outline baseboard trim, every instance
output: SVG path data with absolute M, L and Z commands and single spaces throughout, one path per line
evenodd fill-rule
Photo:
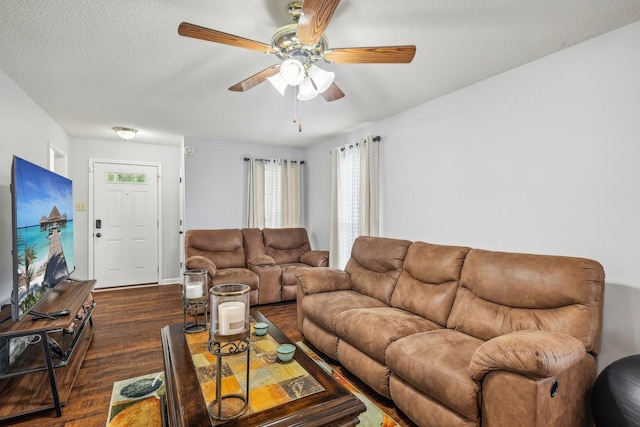
M 108 287 L 98 287 L 94 288 L 93 292 L 102 292 L 106 291 L 119 290 L 141 288 L 154 287 L 161 286 L 178 284 L 179 286 L 180 282 L 176 279 L 166 279 L 161 283 L 140 284 L 128 285 L 124 285 Z

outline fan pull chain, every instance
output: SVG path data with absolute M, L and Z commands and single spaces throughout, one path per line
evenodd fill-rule
M 302 100 L 299 100 L 299 114 L 298 131 L 301 132 L 302 132 Z
M 296 86 L 294 86 L 293 95 L 293 104 L 294 110 L 293 119 L 293 123 L 296 123 L 297 121 L 297 111 L 296 98 L 298 87 Z

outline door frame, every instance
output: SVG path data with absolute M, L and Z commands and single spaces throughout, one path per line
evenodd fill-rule
M 162 257 L 163 238 L 162 195 L 163 194 L 162 187 L 163 180 L 162 169 L 162 163 L 156 162 L 124 160 L 89 158 L 89 188 L 88 211 L 88 265 L 89 277 L 95 277 L 94 244 L 94 208 L 94 166 L 96 163 L 103 164 L 124 165 L 145 166 L 156 167 L 158 172 L 157 185 L 157 206 L 156 206 L 158 222 L 157 227 L 158 236 L 157 251 L 157 262 L 158 266 L 157 277 L 157 281 L 158 285 L 162 284 L 162 274 L 163 270 Z

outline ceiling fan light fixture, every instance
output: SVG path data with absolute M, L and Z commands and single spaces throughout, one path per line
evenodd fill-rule
M 117 135 L 124 140 L 128 140 L 134 138 L 138 131 L 136 129 L 124 127 L 114 127 L 112 128 Z
M 324 70 L 319 67 L 315 65 L 310 65 L 308 72 L 309 76 L 313 81 L 318 92 L 319 93 L 323 93 L 330 87 L 333 82 L 335 78 L 335 73 Z
M 313 82 L 312 82 L 310 77 L 306 77 L 299 86 L 299 89 L 297 97 L 299 100 L 304 101 L 310 100 L 316 97 L 319 93 L 314 86 Z
M 287 59 L 281 64 L 279 74 L 282 78 L 288 85 L 295 86 L 300 84 L 304 79 L 306 74 L 304 65 L 299 60 L 295 59 Z
M 283 96 L 284 96 L 286 88 L 287 88 L 288 84 L 282 77 L 280 74 L 276 74 L 270 77 L 267 77 L 267 79 L 278 92 Z

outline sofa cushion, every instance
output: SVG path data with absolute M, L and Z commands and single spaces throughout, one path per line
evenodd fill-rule
M 334 334 L 328 331 L 315 323 L 308 318 L 304 318 L 300 329 L 304 335 L 305 339 L 314 345 L 318 349 L 328 356 L 335 360 L 338 360 L 338 348 L 339 338 Z
M 249 269 L 241 268 L 226 268 L 228 269 L 218 270 L 213 279 L 212 285 L 235 283 L 245 284 L 249 286 L 251 290 L 258 290 L 258 275 Z
M 338 315 L 344 311 L 355 308 L 384 307 L 385 305 L 380 301 L 353 291 L 347 290 L 348 291 L 325 292 L 307 295 L 302 300 L 302 307 L 307 318 L 334 334 L 336 333 L 335 325 L 335 321 Z
M 213 261 L 217 269 L 246 267 L 243 235 L 240 229 L 221 229 L 217 230 L 191 230 L 187 231 L 185 238 L 186 257 L 197 255 L 205 257 Z
M 379 394 L 387 398 L 391 397 L 389 389 L 389 380 L 391 373 L 387 366 L 359 350 L 344 340 L 340 339 L 338 343 L 337 355 L 341 365 L 355 375 Z
M 519 330 L 548 330 L 566 334 L 581 340 L 588 351 L 598 352 L 600 344 L 600 328 L 602 317 L 602 303 L 604 288 L 604 273 L 601 265 L 595 261 L 581 258 L 496 252 L 474 249 L 468 253 L 462 272 L 460 283 L 448 323 L 448 327 L 485 340 Z
M 226 269 L 218 270 L 212 281 L 210 282 L 210 286 L 213 286 L 222 284 L 237 283 L 248 285 L 250 289 L 249 293 L 250 303 L 251 307 L 259 303 L 259 280 L 258 275 L 249 269 L 241 268 L 228 268 Z
M 307 233 L 305 228 L 285 228 L 281 229 L 269 228 L 262 229 L 266 254 L 270 256 L 275 260 L 276 264 L 295 263 L 300 262 L 300 259 L 303 254 L 310 251 L 311 249 Z
M 352 247 L 351 257 L 344 270 L 350 275 L 353 290 L 377 299 L 385 304 L 390 306 L 391 296 L 402 269 L 403 262 L 411 242 L 406 240 L 393 239 L 367 236 L 360 236 L 355 241 Z
M 472 379 L 468 373 L 469 363 L 476 349 L 482 345 L 483 341 L 460 332 L 447 329 L 442 329 L 415 334 L 399 339 L 388 346 L 385 356 L 387 365 L 393 374 L 399 377 L 412 386 L 460 414 L 471 420 L 479 420 L 480 384 Z
M 385 352 L 388 345 L 398 339 L 415 333 L 441 329 L 440 325 L 418 316 L 399 309 L 388 307 L 379 307 L 375 308 L 352 309 L 343 312 L 336 317 L 335 326 L 338 336 L 369 356 L 383 363 L 385 362 Z
M 462 268 L 466 255 L 470 249 L 466 247 L 436 245 L 423 242 L 414 242 L 409 248 L 404 261 L 403 270 L 394 289 L 391 300 L 391 305 L 408 311 L 445 326 L 455 297 Z
M 392 374 L 389 380 L 390 395 L 395 405 L 417 425 L 423 427 L 477 427 L 481 424 L 476 420 L 470 420 L 462 416 L 409 384 L 401 378 L 396 375 Z

